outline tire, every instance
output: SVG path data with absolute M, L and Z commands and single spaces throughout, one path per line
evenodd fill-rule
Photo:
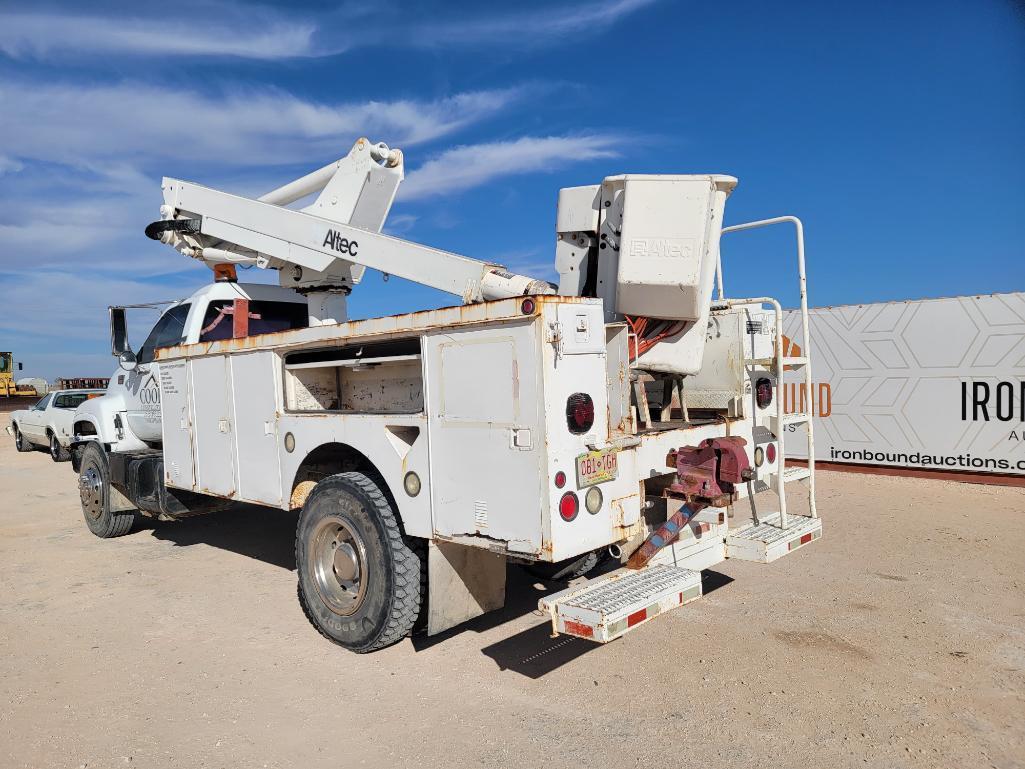
M 49 442 L 49 452 L 52 460 L 56 463 L 65 462 L 70 459 L 70 450 L 62 446 L 57 438 L 56 434 L 51 432 Z
M 15 445 L 18 452 L 28 453 L 34 450 L 34 446 L 24 436 L 18 427 L 15 425 L 14 429 L 15 433 Z
M 527 571 L 535 577 L 544 581 L 554 581 L 569 580 L 586 575 L 598 565 L 600 556 L 595 552 L 590 552 L 576 558 L 556 563 L 536 562 L 526 567 Z
M 424 594 L 422 586 L 426 570 L 426 562 L 417 543 L 403 536 L 394 508 L 379 483 L 364 473 L 354 471 L 333 475 L 319 482 L 306 500 L 297 526 L 296 551 L 299 602 L 312 625 L 329 640 L 354 652 L 366 653 L 394 644 L 410 634 L 418 617 Z
M 110 495 L 109 468 L 105 452 L 99 444 L 91 441 L 84 449 L 79 470 L 79 485 L 83 514 L 88 527 L 93 534 L 101 538 L 110 538 L 122 536 L 129 533 L 136 519 L 137 511 L 125 511 L 111 512 L 110 507 Z

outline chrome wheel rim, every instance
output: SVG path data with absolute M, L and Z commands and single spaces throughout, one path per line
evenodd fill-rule
M 92 520 L 97 520 L 101 517 L 103 509 L 103 484 L 102 477 L 95 467 L 91 466 L 83 469 L 79 479 L 80 498 L 85 515 Z
M 15 436 L 16 448 L 21 450 L 23 446 L 23 438 L 22 434 L 19 430 L 15 430 Z
M 358 610 L 364 600 L 367 584 L 366 559 L 366 549 L 362 538 L 345 520 L 337 516 L 329 516 L 318 523 L 310 537 L 309 556 L 313 581 L 320 596 L 331 611 L 341 616 L 350 616 Z
M 55 436 L 51 436 L 50 443 L 50 451 L 52 459 L 57 459 L 59 455 L 59 445 Z

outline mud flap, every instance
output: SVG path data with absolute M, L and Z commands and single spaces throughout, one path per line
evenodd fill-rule
M 428 556 L 428 610 L 427 635 L 434 635 L 504 605 L 506 576 L 506 556 L 488 550 L 442 541 L 430 541 Z

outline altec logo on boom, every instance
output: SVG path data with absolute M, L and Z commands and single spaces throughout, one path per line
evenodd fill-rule
M 344 237 L 339 233 L 330 228 L 324 240 L 321 247 L 329 247 L 339 253 L 353 256 L 357 255 L 358 242 L 354 240 L 350 240 Z

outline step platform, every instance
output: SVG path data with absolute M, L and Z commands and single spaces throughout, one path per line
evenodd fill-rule
M 701 593 L 701 572 L 666 564 L 657 564 L 638 570 L 622 569 L 545 597 L 539 601 L 539 608 L 551 617 L 554 632 L 570 635 L 602 643 L 612 641 L 657 616 L 700 597 Z
M 779 524 L 780 517 L 778 513 L 757 524 L 733 534 L 728 535 L 726 539 L 726 557 L 765 563 L 769 563 L 821 537 L 822 533 L 822 519 L 796 515 L 788 515 L 786 528 L 781 528 Z

